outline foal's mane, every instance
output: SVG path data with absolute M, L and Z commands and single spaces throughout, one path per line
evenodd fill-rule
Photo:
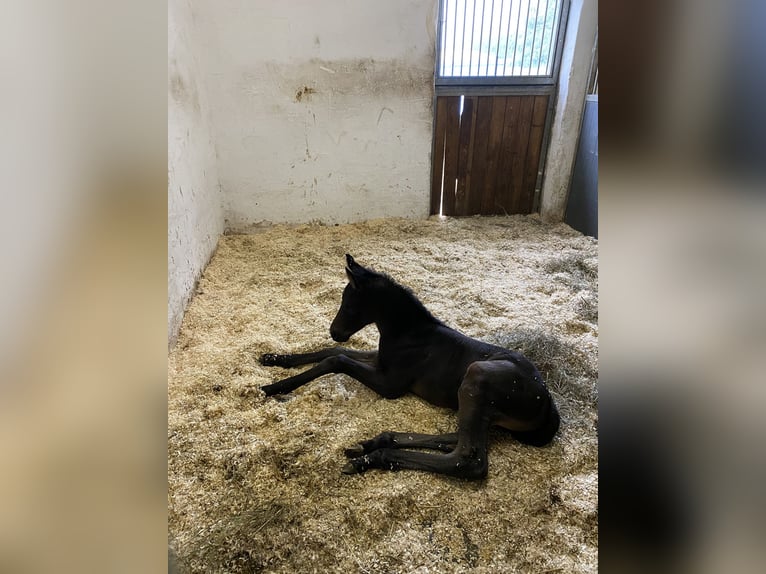
M 432 320 L 439 322 L 419 299 L 411 288 L 400 284 L 387 274 L 370 270 L 376 275 L 379 280 L 378 285 L 378 289 L 388 293 L 403 296 L 400 300 L 408 302 L 416 312 L 418 312 Z

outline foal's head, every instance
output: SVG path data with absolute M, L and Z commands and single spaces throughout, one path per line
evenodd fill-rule
M 333 339 L 338 342 L 345 342 L 354 334 L 367 325 L 375 321 L 375 315 L 374 286 L 380 282 L 381 275 L 356 263 L 352 256 L 347 253 L 346 257 L 347 265 L 345 270 L 349 281 L 343 292 L 341 304 L 336 316 L 331 325 L 330 332 Z

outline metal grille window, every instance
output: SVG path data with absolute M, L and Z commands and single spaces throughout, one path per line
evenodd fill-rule
M 435 69 L 435 113 L 432 161 L 431 213 L 450 216 L 488 215 L 538 212 L 544 164 L 549 139 L 553 105 L 570 0 L 440 0 Z
M 440 4 L 439 59 L 437 66 L 437 79 L 494 79 L 497 84 L 522 79 L 544 83 L 552 82 L 556 71 L 557 51 L 563 36 L 561 22 L 566 18 L 567 0 L 442 0 Z M 497 83 L 498 78 L 507 80 Z

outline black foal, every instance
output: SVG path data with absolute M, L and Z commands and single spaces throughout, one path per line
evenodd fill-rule
M 363 472 L 371 468 L 421 470 L 473 479 L 484 478 L 487 473 L 487 442 L 489 426 L 496 425 L 507 429 L 521 442 L 536 446 L 547 445 L 558 431 L 560 420 L 556 406 L 535 366 L 520 353 L 469 338 L 436 319 L 412 293 L 386 276 L 358 264 L 346 254 L 348 283 L 343 293 L 341 306 L 329 330 L 334 341 L 344 342 L 366 325 L 375 322 L 380 334 L 379 351 L 359 351 L 337 347 L 304 354 L 264 354 L 261 359 L 262 365 L 289 367 L 317 363 L 313 368 L 262 388 L 267 395 L 285 394 L 327 373 L 343 373 L 356 379 L 385 398 L 394 399 L 410 391 L 435 405 L 458 409 L 458 429 L 456 433 L 438 435 L 386 432 L 346 450 L 349 461 L 342 471 L 349 474 Z M 442 453 L 429 453 L 402 449 L 432 449 Z

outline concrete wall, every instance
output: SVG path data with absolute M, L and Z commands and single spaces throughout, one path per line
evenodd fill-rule
M 282 1 L 198 0 L 194 3 L 200 30 L 206 31 L 201 43 L 206 84 L 210 94 L 227 228 L 241 231 L 258 222 L 348 222 L 380 217 L 427 217 L 429 209 L 429 194 L 436 0 Z
M 199 43 L 199 31 L 190 0 L 170 0 L 168 6 L 168 341 L 172 344 L 178 331 L 185 307 L 196 283 L 216 246 L 218 238 L 224 230 L 224 222 L 215 149 L 211 128 L 209 110 L 198 55 Z
M 556 107 L 552 124 L 550 143 L 546 161 L 540 208 L 541 217 L 547 221 L 562 221 L 565 214 L 571 177 L 576 154 L 587 86 L 588 75 L 597 28 L 598 0 L 572 0 L 570 9 L 562 55 Z

